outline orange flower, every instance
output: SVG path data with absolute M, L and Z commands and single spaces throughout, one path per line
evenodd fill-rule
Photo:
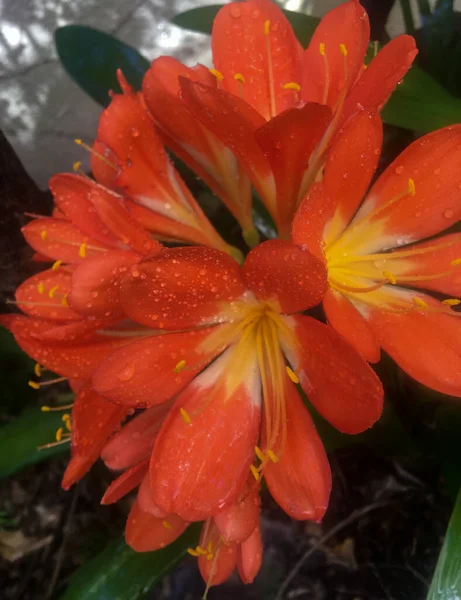
M 369 107 L 380 108 L 409 68 L 417 52 L 413 38 L 401 36 L 393 40 L 373 59 L 368 68 L 363 65 L 369 39 L 369 25 L 366 13 L 357 0 L 350 0 L 327 14 L 318 27 L 307 50 L 303 52 L 283 12 L 269 0 L 250 0 L 226 5 L 219 11 L 213 26 L 212 45 L 216 82 L 210 83 L 210 75 L 203 70 L 188 70 L 171 59 L 155 61 L 145 80 L 143 91 L 148 105 L 173 148 L 188 164 L 200 163 L 213 179 L 212 171 L 219 172 L 217 160 L 223 161 L 223 146 L 231 150 L 241 163 L 272 216 L 282 237 L 288 237 L 291 221 L 298 202 L 321 173 L 327 149 L 339 125 L 357 110 Z M 158 100 L 172 97 L 172 108 L 164 111 Z M 191 146 L 192 136 L 200 129 L 200 147 Z M 237 179 L 233 192 L 234 215 L 238 201 Z M 175 98 L 178 89 L 174 79 L 179 76 L 181 99 Z M 191 119 L 191 115 L 198 119 L 199 125 Z M 249 206 L 245 195 L 244 206 Z M 216 147 L 216 137 L 221 145 Z
M 460 294 L 461 235 L 456 233 L 433 237 L 457 222 L 461 217 L 459 164 L 461 160 L 461 126 L 453 126 L 426 135 L 409 146 L 385 171 L 367 193 L 379 159 L 382 137 L 381 121 L 375 113 L 365 111 L 354 116 L 346 125 L 332 148 L 326 164 L 324 182 L 313 187 L 299 208 L 293 224 L 293 241 L 324 260 L 328 270 L 329 289 L 324 300 L 325 311 L 331 325 L 370 362 L 379 361 L 381 346 L 411 376 L 426 385 L 443 393 L 461 396 L 461 321 L 454 307 L 458 304 Z M 428 292 L 438 292 L 437 298 Z

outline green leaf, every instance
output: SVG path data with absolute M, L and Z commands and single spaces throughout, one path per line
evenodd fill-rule
M 103 551 L 81 567 L 72 577 L 68 587 L 60 600 L 138 600 L 146 597 L 149 591 L 156 584 L 187 555 L 187 548 L 197 544 L 199 533 L 199 524 L 194 524 L 187 529 L 181 537 L 172 544 L 161 550 L 147 553 L 135 553 L 121 538 L 109 544 Z
M 0 454 L 0 478 L 6 477 L 30 465 L 41 462 L 53 456 L 67 452 L 69 448 L 68 443 L 39 451 L 37 447 L 54 441 L 56 431 L 62 424 L 62 412 L 42 412 L 40 407 L 28 407 L 17 417 L 8 424 L 0 426 L 0 446 L 3 450 Z
M 183 28 L 202 33 L 211 34 L 214 18 L 223 5 L 212 5 L 210 6 L 200 7 L 189 10 L 174 16 L 172 20 L 172 23 Z M 283 11 L 293 28 L 297 38 L 304 47 L 306 47 L 318 24 L 321 19 L 304 14 L 286 10 Z
M 460 489 L 457 499 L 448 527 L 442 549 L 439 555 L 435 571 L 427 598 L 427 600 L 458 600 L 461 596 L 461 491 Z
M 0 402 L 1 414 L 15 415 L 32 399 L 34 392 L 28 385 L 28 381 L 31 377 L 33 373 L 34 361 L 27 356 L 17 344 L 12 334 L 4 328 L 0 327 L 0 379 L 1 385 Z
M 415 65 L 410 70 L 395 91 L 381 113 L 384 122 L 393 125 L 425 133 L 440 128 L 457 123 L 461 121 L 461 100 L 454 97 L 448 92 L 427 73 Z
M 439 407 L 435 414 L 436 428 L 436 440 L 440 462 L 444 479 L 451 497 L 455 500 L 458 492 L 461 486 L 461 446 L 459 442 L 461 427 L 461 405 L 454 403 L 452 404 L 444 404 Z
M 56 29 L 55 34 L 55 44 L 58 55 L 66 71 L 79 86 L 98 103 L 104 106 L 108 106 L 110 99 L 108 95 L 109 90 L 120 91 L 115 72 L 120 68 L 131 85 L 137 90 L 141 89 L 142 81 L 144 74 L 150 66 L 150 62 L 138 53 L 138 51 L 114 37 L 91 27 L 75 25 L 69 25 Z

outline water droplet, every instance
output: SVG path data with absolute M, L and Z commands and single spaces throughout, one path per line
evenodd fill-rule
M 401 166 L 396 167 L 395 169 L 395 173 L 399 175 L 403 173 L 404 167 L 400 165 Z
M 117 374 L 117 378 L 121 381 L 124 382 L 128 381 L 133 377 L 135 370 L 135 366 L 134 364 L 130 364 L 123 369 Z
M 230 9 L 230 15 L 234 18 L 239 18 L 241 15 L 241 8 L 236 4 L 232 3 Z
M 454 214 L 454 210 L 450 208 L 448 208 L 444 211 L 443 216 L 448 219 L 449 219 L 453 218 Z

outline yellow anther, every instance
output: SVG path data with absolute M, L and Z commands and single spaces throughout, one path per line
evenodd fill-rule
M 41 240 L 44 241 L 45 241 L 47 236 L 47 232 L 46 230 L 42 230 L 40 234 Z
M 198 557 L 199 555 L 197 551 L 192 548 L 188 548 L 187 551 L 190 555 L 194 557 Z
M 363 64 L 363 67 L 365 70 L 368 69 L 368 65 L 367 64 Z
M 31 380 L 28 383 L 28 385 L 32 388 L 36 390 L 40 389 L 40 384 Z
M 267 454 L 269 458 L 272 462 L 277 463 L 279 460 L 278 456 L 271 450 L 269 450 L 268 449 Z
M 286 371 L 289 377 L 293 383 L 297 384 L 299 383 L 299 379 L 295 372 L 288 366 L 286 366 Z
M 84 241 L 80 246 L 79 249 L 78 254 L 80 258 L 84 258 L 86 257 L 86 253 L 87 245 Z
M 461 264 L 461 258 L 460 258 L 453 260 L 451 263 L 452 266 L 456 266 Z
M 74 139 L 74 142 L 78 145 L 82 145 L 83 143 L 81 139 Z
M 209 561 L 213 559 L 214 555 L 213 553 L 209 553 L 206 555 L 206 559 Z
M 62 306 L 68 308 L 66 307 L 70 307 L 69 306 L 67 298 L 68 298 L 68 294 L 67 294 L 62 298 L 61 302 Z
M 74 172 L 78 172 L 80 169 L 82 164 L 81 161 L 77 161 L 73 163 L 73 170 Z
M 240 73 L 236 73 L 234 76 L 234 79 L 237 81 L 242 82 L 240 83 L 245 84 L 245 80 L 244 76 Z
M 63 419 L 66 428 L 68 432 L 71 432 L 72 430 L 72 424 L 70 416 L 68 414 L 68 417 L 65 421 L 63 417 Z
M 461 300 L 457 299 L 446 299 L 442 301 L 443 304 L 447 306 L 455 306 L 460 304 L 461 302 Z
M 71 418 L 69 413 L 66 413 L 62 415 L 62 420 L 64 423 L 69 420 L 71 419 L 69 418 Z
M 230 542 L 229 542 L 224 538 L 223 534 L 220 534 L 219 538 L 222 543 L 227 546 L 230 545 Z
M 163 527 L 167 529 L 171 529 L 173 528 L 171 524 L 166 520 L 162 521 L 162 523 Z
M 45 405 L 41 407 L 41 411 L 44 412 L 48 412 L 52 409 L 48 406 Z
M 59 269 L 60 266 L 62 266 L 63 262 L 62 260 L 58 260 L 54 262 L 51 268 L 55 271 L 55 270 Z
M 259 460 L 263 462 L 264 460 L 265 462 L 266 458 L 264 454 L 258 446 L 255 446 L 255 453 Z
M 43 282 L 41 282 L 37 285 L 37 289 L 39 293 L 39 294 L 43 294 L 45 290 Z
M 41 377 L 42 372 L 41 369 L 41 365 L 37 362 L 34 367 L 34 371 L 37 377 Z
M 49 290 L 48 294 L 49 298 L 53 298 L 56 292 L 59 288 L 58 284 Z
M 410 178 L 408 181 L 408 192 L 410 196 L 415 196 L 416 193 L 416 189 L 414 180 Z
M 208 553 L 212 553 L 213 547 L 212 540 L 210 539 L 207 546 L 207 551 Z
M 264 35 L 268 36 L 267 35 L 269 34 L 270 28 L 271 23 L 270 20 L 266 20 L 264 23 Z
M 250 468 L 252 474 L 256 481 L 259 481 L 260 477 L 260 474 L 257 468 L 253 465 L 251 465 Z
M 211 74 L 215 76 L 219 81 L 222 81 L 224 78 L 223 74 L 218 70 L 216 69 L 210 68 L 209 70 Z
M 348 53 L 347 47 L 343 44 L 341 43 L 339 47 L 340 47 L 340 50 L 343 55 L 343 56 L 347 57 Z
M 207 550 L 203 548 L 199 545 L 197 547 L 196 545 L 195 551 L 196 551 L 198 555 L 202 555 L 203 556 L 207 554 Z
M 395 276 L 389 271 L 383 271 L 383 275 L 391 285 L 396 285 L 397 282 Z
M 414 297 L 413 300 L 414 303 L 417 307 L 422 308 L 428 308 L 428 304 L 426 302 L 421 299 L 417 297 Z
M 61 426 L 56 432 L 56 441 L 58 441 L 58 442 L 62 440 L 63 433 L 63 429 Z
M 319 52 L 321 56 L 325 56 L 325 43 L 320 43 L 319 46 Z
M 298 83 L 294 82 L 289 82 L 283 85 L 283 89 L 288 90 L 300 91 L 301 90 L 301 86 Z
M 184 360 L 180 360 L 176 365 L 174 368 L 174 372 L 176 373 L 180 373 L 184 368 L 186 365 L 186 361 Z
M 191 419 L 189 415 L 185 409 L 184 408 L 180 408 L 180 412 L 181 416 L 186 424 L 189 425 L 191 425 Z

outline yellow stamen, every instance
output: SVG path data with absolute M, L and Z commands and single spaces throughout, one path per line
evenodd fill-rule
M 68 413 L 66 413 L 62 415 L 62 421 L 65 422 L 71 419 L 70 414 Z
M 32 388 L 36 390 L 40 389 L 40 384 L 31 380 L 28 383 L 28 385 Z
M 61 441 L 63 436 L 63 429 L 61 426 L 56 432 L 56 441 Z
M 41 365 L 37 362 L 34 367 L 34 371 L 37 377 L 41 377 L 42 372 L 41 367 Z
M 286 366 L 286 371 L 289 377 L 293 383 L 297 384 L 299 383 L 299 379 L 298 377 L 292 369 L 288 366 Z
M 391 285 L 396 285 L 397 281 L 394 275 L 389 271 L 383 271 L 383 275 Z
M 301 86 L 298 83 L 294 82 L 289 82 L 283 85 L 283 89 L 288 90 L 300 91 L 301 90 Z
M 209 553 L 206 555 L 206 559 L 209 561 L 213 559 L 214 555 L 213 553 Z
M 67 299 L 69 294 L 65 294 L 67 295 L 64 295 L 61 301 L 62 306 L 67 308 L 68 307 L 69 307 L 68 301 Z
M 89 146 L 80 139 L 75 139 L 74 142 L 101 160 L 106 164 L 115 170 L 119 170 L 117 165 L 113 163 L 104 156 Z
M 62 267 L 63 262 L 62 260 L 58 260 L 54 262 L 51 268 L 52 268 L 53 271 L 57 270 L 61 265 Z
M 272 462 L 277 463 L 279 460 L 278 456 L 271 450 L 269 450 L 268 449 L 267 454 L 269 458 Z
M 78 254 L 80 258 L 85 258 L 86 256 L 87 245 L 84 241 L 80 246 L 79 249 Z
M 270 24 L 271 26 L 270 20 L 266 20 L 264 23 L 264 35 L 268 36 L 270 29 Z
M 325 56 L 325 43 L 320 43 L 319 46 L 319 52 L 321 56 Z
M 57 411 L 68 410 L 73 408 L 73 403 L 71 403 L 71 404 L 53 407 L 47 406 L 45 405 L 41 407 L 41 411 L 44 412 Z
M 183 359 L 179 361 L 174 368 L 174 372 L 176 373 L 180 373 L 184 368 L 186 365 L 186 361 Z
M 215 76 L 218 81 L 222 81 L 224 78 L 223 74 L 219 71 L 217 69 L 211 68 L 209 70 L 211 74 Z
M 414 303 L 417 307 L 422 308 L 428 308 L 429 306 L 426 302 L 421 299 L 417 297 L 414 297 L 413 300 Z
M 49 298 L 53 298 L 56 292 L 59 288 L 58 284 L 49 290 L 48 294 Z
M 255 453 L 257 457 L 258 457 L 260 461 L 264 462 L 266 459 L 265 455 L 264 454 L 258 446 L 255 446 Z
M 199 555 L 197 551 L 191 548 L 188 548 L 187 551 L 190 555 L 194 557 L 198 557 Z
M 162 524 L 164 528 L 172 530 L 171 529 L 173 528 L 171 524 L 166 520 L 165 520 L 161 522 L 163 523 Z
M 199 556 L 200 555 L 205 556 L 207 554 L 207 550 L 203 548 L 199 545 L 197 545 L 195 550 Z
M 408 192 L 411 197 L 412 195 L 412 197 L 416 195 L 416 189 L 414 180 L 410 178 L 408 181 Z
M 43 294 L 45 290 L 43 282 L 40 282 L 37 287 L 37 289 L 39 294 Z
M 74 172 L 78 172 L 80 170 L 82 163 L 79 161 L 75 161 L 73 165 L 73 170 Z
M 453 260 L 451 263 L 452 266 L 456 266 L 461 264 L 461 258 L 460 258 Z
M 260 474 L 257 468 L 253 465 L 251 465 L 250 468 L 252 474 L 256 481 L 259 481 L 260 479 Z
M 212 540 L 210 539 L 207 546 L 207 551 L 208 553 L 212 553 L 213 547 Z
M 47 236 L 47 232 L 46 230 L 42 230 L 40 233 L 41 240 L 44 241 L 45 241 Z
M 343 55 L 343 56 L 347 57 L 348 53 L 347 47 L 343 44 L 341 43 L 339 47 L 340 47 L 340 50 Z
M 184 421 L 187 425 L 191 425 L 191 419 L 189 415 L 185 409 L 181 407 L 180 410 L 181 417 L 182 417 Z
M 461 302 L 461 300 L 457 299 L 446 299 L 442 301 L 443 304 L 447 306 L 456 306 L 460 304 Z
M 234 76 L 234 79 L 239 82 L 243 84 L 245 84 L 245 80 L 244 76 L 240 73 L 236 73 Z

